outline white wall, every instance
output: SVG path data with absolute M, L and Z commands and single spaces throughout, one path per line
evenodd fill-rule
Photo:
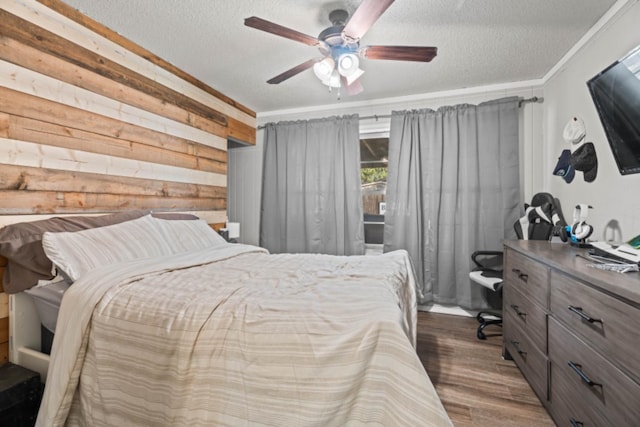
M 622 176 L 618 170 L 596 110 L 590 96 L 586 82 L 609 65 L 623 56 L 640 43 L 640 2 L 633 0 L 627 3 L 579 49 L 574 55 L 546 80 L 544 87 L 544 164 L 541 171 L 543 187 L 561 200 L 567 221 L 571 221 L 574 206 L 578 203 L 586 203 L 592 206 L 587 222 L 594 226 L 593 240 L 607 240 L 613 237 L 613 233 L 604 231 L 609 221 L 615 220 L 619 223 L 624 241 L 640 233 L 640 174 Z M 585 183 L 581 172 L 577 172 L 573 181 L 568 185 L 562 178 L 551 175 L 562 149 L 571 148 L 562 138 L 562 131 L 567 121 L 574 116 L 579 116 L 584 120 L 586 131 L 586 140 L 594 143 L 598 159 L 598 175 L 593 183 Z
M 240 223 L 240 237 L 238 242 L 255 245 L 259 245 L 259 221 L 262 162 L 262 143 L 259 147 L 251 146 L 232 148 L 228 150 L 228 187 L 227 207 L 228 221 Z

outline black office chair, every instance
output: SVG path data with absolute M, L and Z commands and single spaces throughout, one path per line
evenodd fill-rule
M 555 235 L 559 235 L 562 228 L 566 225 L 559 201 L 548 193 L 538 193 L 533 196 L 531 204 L 525 204 L 525 215 L 515 222 L 514 227 L 518 240 L 548 240 Z M 472 281 L 496 293 L 501 306 L 503 279 L 502 271 L 503 255 L 502 251 L 476 251 L 471 256 L 474 267 L 469 276 Z M 502 313 L 497 311 L 484 310 L 477 313 L 477 319 L 480 324 L 477 330 L 477 338 L 482 340 L 487 339 L 483 329 L 491 325 L 502 325 Z
M 470 276 L 471 280 L 476 283 L 481 285 L 490 290 L 497 293 L 501 303 L 503 280 L 502 264 L 503 264 L 503 251 L 477 251 L 472 254 L 471 258 L 475 265 L 475 269 L 471 271 Z M 476 317 L 480 324 L 477 330 L 477 335 L 478 339 L 487 339 L 483 331 L 489 325 L 502 325 L 502 313 L 495 311 L 483 310 L 478 313 Z

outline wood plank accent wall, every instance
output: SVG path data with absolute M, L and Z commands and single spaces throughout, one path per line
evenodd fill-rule
M 256 129 L 255 113 L 164 60 L 58 0 L 3 0 L 0 4 L 0 216 L 29 216 L 65 214 L 103 213 L 135 209 L 192 212 L 212 223 L 222 224 L 226 219 L 227 180 L 227 142 L 229 138 L 255 145 Z M 8 299 L 0 287 L 0 363 L 6 360 L 8 348 Z M 0 277 L 6 260 L 0 259 Z
M 9 318 L 8 295 L 3 292 L 2 281 L 0 280 L 0 365 L 8 361 L 9 347 Z M 0 279 L 4 273 L 4 268 L 7 262 L 6 258 L 0 256 Z
M 232 138 L 255 144 L 255 113 L 151 53 L 57 0 L 6 0 L 0 8 L 0 187 L 0 214 L 42 214 L 108 212 L 139 208 L 206 213 L 208 222 L 224 222 L 226 207 L 227 139 Z

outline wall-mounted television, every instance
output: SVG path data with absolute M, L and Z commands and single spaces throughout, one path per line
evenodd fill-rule
M 589 90 L 603 126 L 615 160 L 621 175 L 640 173 L 640 45 L 623 58 L 612 64 L 587 82 Z

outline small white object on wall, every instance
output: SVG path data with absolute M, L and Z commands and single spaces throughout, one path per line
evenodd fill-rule
M 567 123 L 564 128 L 563 132 L 563 136 L 564 140 L 568 143 L 574 144 L 578 144 L 585 136 L 586 132 L 584 123 L 582 119 L 578 117 L 572 117 Z

